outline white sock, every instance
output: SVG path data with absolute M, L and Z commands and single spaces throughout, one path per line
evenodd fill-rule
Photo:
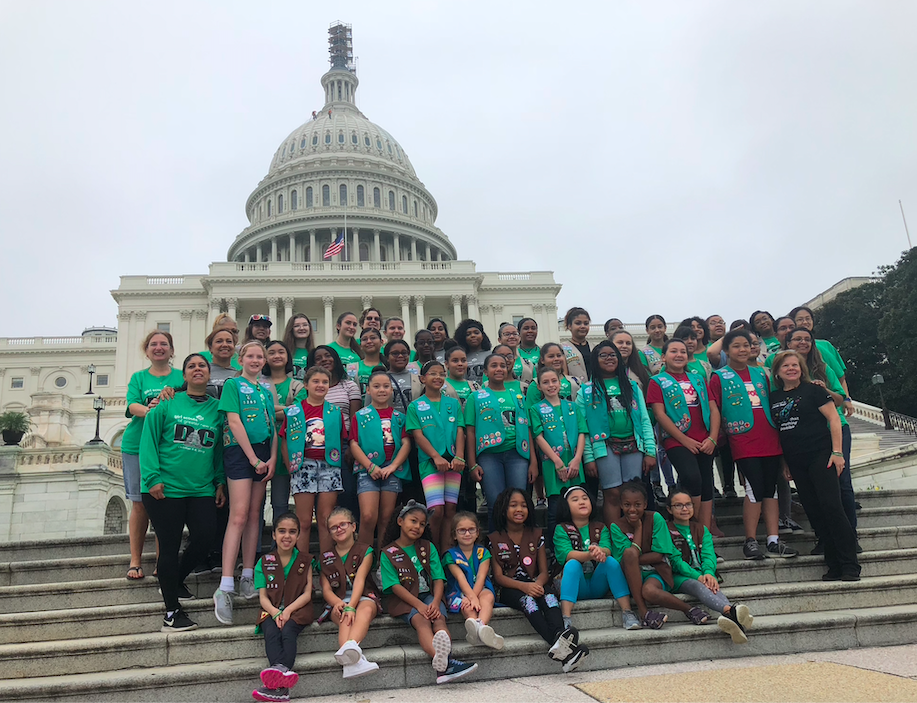
M 768 535 L 767 540 L 767 544 L 770 545 L 770 544 L 778 542 L 778 535 Z
M 253 579 L 254 572 L 254 568 L 243 568 L 241 576 L 242 578 Z
M 166 616 L 167 620 L 168 619 L 172 618 L 175 612 L 176 611 L 167 611 Z
M 226 592 L 231 592 L 235 590 L 235 584 L 233 576 L 222 576 L 220 582 L 219 590 Z

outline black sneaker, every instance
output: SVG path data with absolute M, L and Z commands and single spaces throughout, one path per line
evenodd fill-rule
M 581 664 L 583 660 L 589 653 L 589 649 L 584 645 L 576 645 L 576 646 L 571 654 L 563 663 L 563 669 L 564 673 L 569 673 L 573 671 Z
M 557 661 L 565 662 L 571 656 L 578 644 L 578 631 L 572 626 L 567 628 L 559 635 L 557 639 L 548 651 L 548 656 Z
M 734 487 L 730 486 L 725 489 L 725 498 L 730 499 L 734 499 L 738 497 L 736 491 Z
M 840 572 L 829 570 L 823 575 L 821 580 L 825 582 L 829 582 L 840 581 L 842 576 Z
M 767 555 L 771 557 L 786 558 L 796 557 L 798 555 L 798 551 L 789 546 L 781 540 L 778 539 L 777 541 L 768 543 L 767 548 Z
M 824 555 L 825 549 L 823 542 L 821 540 L 817 540 L 814 547 L 809 554 L 814 555 Z
M 182 609 L 173 612 L 172 618 L 164 617 L 161 632 L 169 633 L 170 632 L 180 632 L 194 630 L 198 628 L 198 624 L 192 621 Z
M 857 540 L 856 547 L 856 552 L 857 554 L 861 554 L 863 551 L 863 549 Z
M 196 600 L 196 596 L 192 593 L 190 591 L 184 583 L 181 583 L 178 588 L 178 598 L 179 602 L 185 602 L 193 600 Z M 161 586 L 158 590 L 159 594 L 162 595 L 162 591 Z
M 666 495 L 660 483 L 654 483 L 653 486 L 653 491 L 654 497 L 656 502 L 660 504 L 665 504 L 666 500 Z
M 747 560 L 765 560 L 765 555 L 756 539 L 752 538 L 747 538 L 744 545 L 743 550 L 744 558 Z
M 477 663 L 468 663 L 449 658 L 448 665 L 445 671 L 439 672 L 436 681 L 437 684 L 443 684 L 462 677 L 475 671 L 477 667 Z

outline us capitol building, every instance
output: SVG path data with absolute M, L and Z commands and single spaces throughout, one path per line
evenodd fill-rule
M 539 322 L 539 342 L 558 338 L 556 295 L 560 289 L 551 272 L 480 272 L 473 261 L 459 259 L 454 244 L 436 225 L 438 204 L 418 177 L 405 150 L 386 130 L 367 119 L 355 103 L 359 81 L 354 69 L 351 26 L 335 23 L 329 30 L 331 69 L 320 78 L 325 105 L 281 142 L 264 177 L 244 203 L 248 224 L 230 245 L 225 261 L 211 263 L 208 274 L 124 276 L 112 295 L 118 305 L 118 328 L 90 328 L 78 337 L 0 338 L 0 409 L 28 412 L 35 426 L 18 447 L 0 447 L 0 541 L 16 540 L 33 533 L 34 518 L 61 529 L 43 538 L 84 536 L 123 531 L 127 513 L 120 471 L 120 436 L 128 422 L 124 398 L 130 375 L 148 364 L 139 347 L 147 332 L 158 327 L 174 334 L 176 361 L 201 348 L 216 316 L 223 310 L 244 326 L 252 313 L 268 313 L 274 322 L 272 337 L 280 336 L 287 320 L 297 311 L 311 317 L 317 340 L 332 341 L 336 316 L 345 311 L 360 312 L 371 305 L 405 320 L 408 339 L 432 317 L 444 318 L 452 329 L 465 316 L 480 320 L 494 340 L 499 322 L 529 316 Z M 344 229 L 344 250 L 326 261 L 323 253 Z M 104 410 L 92 407 L 97 395 L 105 401 Z

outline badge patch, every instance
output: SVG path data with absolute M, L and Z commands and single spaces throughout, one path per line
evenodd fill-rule
M 533 562 L 532 558 L 529 556 L 527 556 L 523 558 L 523 564 L 526 566 L 530 566 Z

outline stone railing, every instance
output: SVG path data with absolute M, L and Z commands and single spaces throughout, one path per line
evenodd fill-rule
M 418 261 L 380 262 L 363 261 L 359 262 L 339 262 L 331 261 L 309 262 L 220 262 L 211 264 L 210 273 L 211 277 L 234 276 L 241 274 L 262 274 L 268 277 L 303 273 L 332 276 L 365 275 L 382 271 L 402 273 L 408 275 L 440 275 L 444 273 L 475 274 L 474 262 L 458 261 Z
M 0 348 L 5 347 L 17 348 L 26 347 L 32 348 L 41 346 L 50 347 L 95 346 L 103 346 L 115 344 L 117 340 L 117 334 L 112 334 L 99 337 L 67 336 L 63 337 L 22 337 L 0 338 Z
M 886 421 L 882 409 L 877 407 L 865 404 L 858 401 L 853 401 L 854 416 L 865 421 L 882 427 L 886 427 Z M 905 433 L 917 435 L 917 418 L 915 418 L 894 412 L 888 412 L 888 419 L 892 429 L 900 431 Z

